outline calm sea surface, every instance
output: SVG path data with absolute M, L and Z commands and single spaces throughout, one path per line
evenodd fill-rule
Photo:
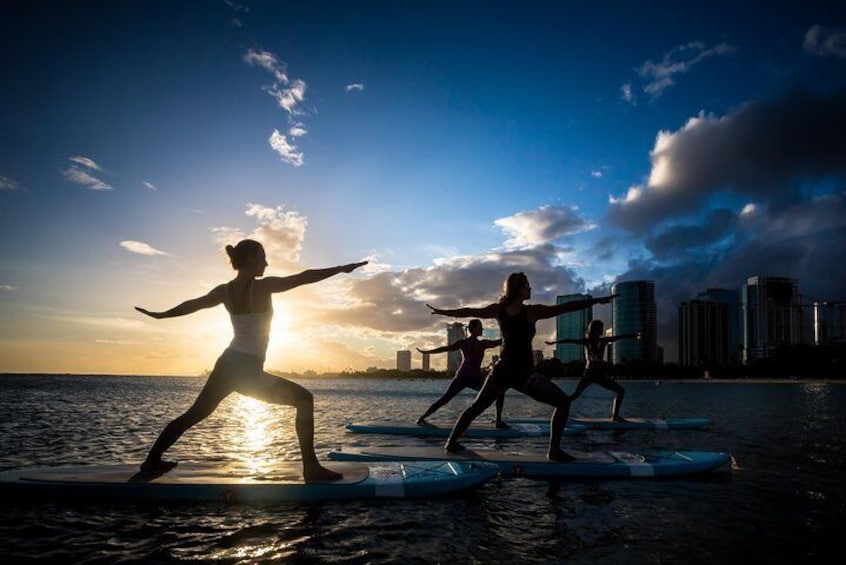
M 842 563 L 846 530 L 846 385 L 789 383 L 637 383 L 628 384 L 624 414 L 647 417 L 709 416 L 715 422 L 711 429 L 694 431 L 594 432 L 564 440 L 572 448 L 602 450 L 662 448 L 728 451 L 735 457 L 735 468 L 691 479 L 594 481 L 495 480 L 474 491 L 445 499 L 357 501 L 274 505 L 80 503 L 49 501 L 0 501 L 0 553 L 6 562 L 103 563 L 162 562 L 219 563 L 379 563 L 383 562 L 532 563 Z M 197 378 L 50 376 L 0 376 L 0 470 L 19 467 L 139 462 L 163 426 L 190 405 L 204 381 Z M 300 381 L 316 395 L 316 440 L 319 457 L 340 446 L 425 444 L 427 440 L 352 435 L 342 425 L 353 420 L 387 419 L 412 421 L 446 388 L 443 380 L 314 380 Z M 184 462 L 227 461 L 253 468 L 270 468 L 279 460 L 300 459 L 293 427 L 293 410 L 233 395 L 206 421 L 187 433 L 168 454 Z M 591 388 L 574 406 L 574 413 L 597 416 L 610 412 L 610 394 Z M 548 416 L 549 409 L 511 391 L 506 399 L 506 416 Z M 434 422 L 451 422 L 474 397 L 466 391 L 430 419 Z M 539 447 L 546 445 L 541 438 L 509 441 Z M 558 382 L 569 393 L 574 382 Z

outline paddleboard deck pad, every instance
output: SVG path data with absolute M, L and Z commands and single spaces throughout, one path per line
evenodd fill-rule
M 595 451 L 589 452 L 565 450 L 575 460 L 566 462 L 554 462 L 547 459 L 545 451 L 520 451 L 497 449 L 466 449 L 456 453 L 447 453 L 441 447 L 375 448 L 336 450 L 329 453 L 329 459 L 340 461 L 400 461 L 405 459 L 463 461 L 483 461 L 497 464 L 502 475 L 536 478 L 553 478 L 558 477 L 616 479 L 640 477 L 668 477 L 689 475 L 713 470 L 729 462 L 730 454 L 721 452 L 683 451 L 647 451 L 637 452 L 615 451 Z
M 575 424 L 583 425 L 592 430 L 670 430 L 693 429 L 705 427 L 711 425 L 711 419 L 702 417 L 692 418 L 669 418 L 665 419 L 655 418 L 627 418 L 623 421 L 617 421 L 607 418 L 588 418 L 576 417 L 568 420 L 568 427 Z M 514 424 L 546 424 L 549 420 L 530 418 L 520 419 L 508 420 L 509 425 Z
M 447 438 L 452 430 L 452 424 L 445 426 L 429 424 L 423 426 L 404 422 L 368 422 L 366 423 L 350 423 L 345 426 L 347 430 L 356 433 L 398 435 L 421 437 L 434 437 Z M 483 423 L 474 423 L 468 428 L 463 437 L 472 438 L 498 438 L 541 437 L 549 436 L 550 427 L 548 422 L 514 423 L 509 423 L 510 428 L 500 429 L 493 424 Z M 580 424 L 569 424 L 565 427 L 564 435 L 573 435 L 585 432 L 588 426 Z
M 479 461 L 426 461 L 342 462 L 328 462 L 323 465 L 344 475 L 342 479 L 329 482 L 304 482 L 299 461 L 282 462 L 275 466 L 272 473 L 252 475 L 234 466 L 184 463 L 163 474 L 139 472 L 136 465 L 81 466 L 8 470 L 0 473 L 0 493 L 28 498 L 50 496 L 90 500 L 135 501 L 214 501 L 247 502 L 312 501 L 357 498 L 413 498 L 444 495 L 475 487 L 496 475 L 498 471 L 497 465 Z

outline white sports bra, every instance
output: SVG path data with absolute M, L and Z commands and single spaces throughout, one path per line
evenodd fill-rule
M 273 314 L 272 306 L 263 312 L 253 312 L 252 292 L 254 283 L 250 281 L 248 291 L 250 312 L 241 314 L 232 314 L 232 300 L 230 283 L 226 287 L 227 310 L 229 311 L 234 333 L 234 337 L 230 343 L 229 349 L 257 356 L 264 360 L 269 341 L 271 322 Z

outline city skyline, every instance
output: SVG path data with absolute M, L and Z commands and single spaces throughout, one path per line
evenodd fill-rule
M 231 338 L 231 324 L 223 307 L 172 320 L 147 320 L 132 308 L 163 309 L 205 293 L 234 276 L 221 249 L 247 236 L 265 244 L 271 276 L 369 259 L 360 271 L 276 296 L 267 366 L 276 370 L 325 372 L 394 366 L 396 350 L 443 346 L 443 320 L 430 315 L 426 302 L 441 307 L 479 306 L 496 301 L 507 273 L 524 271 L 532 283 L 534 303 L 554 304 L 558 294 L 606 295 L 615 282 L 654 280 L 658 339 L 668 363 L 678 360 L 678 305 L 708 288 L 739 288 L 752 274 L 797 278 L 809 300 L 843 302 L 846 272 L 846 8 L 842 3 L 789 1 L 776 7 L 723 1 L 588 4 L 491 2 L 482 11 L 473 3 L 375 1 L 356 5 L 255 1 L 75 3 L 11 0 L 0 7 L 7 30 L 3 35 L 0 159 L 0 366 L 0 372 L 195 374 L 209 368 Z M 554 320 L 539 324 L 536 345 L 555 336 Z M 612 306 L 600 305 L 593 315 L 609 324 Z

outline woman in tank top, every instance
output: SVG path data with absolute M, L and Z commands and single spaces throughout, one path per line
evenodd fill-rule
M 175 467 L 178 463 L 162 460 L 163 453 L 178 440 L 184 432 L 210 415 L 229 394 L 236 392 L 268 402 L 293 406 L 297 409 L 295 425 L 303 462 L 303 474 L 306 482 L 336 480 L 342 476 L 320 465 L 314 451 L 313 395 L 307 390 L 294 382 L 264 372 L 263 365 L 269 340 L 272 315 L 272 294 L 287 291 L 300 286 L 318 282 L 340 273 L 349 273 L 367 263 L 366 261 L 328 268 L 307 270 L 287 277 L 262 277 L 267 266 L 265 251 L 260 243 L 253 240 L 243 240 L 235 246 L 227 246 L 226 251 L 237 274 L 232 281 L 217 286 L 204 296 L 188 300 L 166 311 L 154 312 L 136 307 L 139 312 L 158 319 L 182 316 L 223 304 L 229 313 L 233 326 L 234 336 L 229 346 L 218 359 L 201 392 L 191 407 L 183 414 L 168 424 L 159 436 L 141 467 L 144 472 L 163 473 Z
M 594 304 L 610 303 L 612 296 L 570 302 L 556 305 L 524 304 L 531 296 L 531 287 L 525 273 L 512 273 L 505 279 L 499 301 L 481 308 L 438 309 L 428 305 L 432 314 L 459 317 L 495 318 L 499 323 L 503 342 L 500 358 L 471 406 L 466 409 L 457 420 L 445 446 L 446 450 L 452 452 L 463 449 L 458 440 L 475 418 L 491 405 L 497 397 L 509 388 L 513 388 L 538 401 L 555 407 L 552 415 L 548 456 L 550 460 L 566 461 L 573 458 L 560 448 L 560 441 L 569 415 L 570 399 L 559 387 L 542 374 L 535 371 L 533 358 L 532 341 L 535 334 L 535 324 L 538 320 L 555 317 L 561 314 L 586 308 Z
M 479 339 L 483 330 L 482 322 L 476 318 L 467 323 L 470 335 L 449 345 L 427 350 L 416 348 L 421 353 L 430 354 L 454 351 L 460 351 L 462 355 L 462 361 L 445 393 L 429 407 L 423 415 L 417 420 L 417 424 L 422 426 L 427 425 L 426 418 L 445 405 L 466 387 L 477 391 L 481 390 L 486 374 L 482 373 L 481 365 L 487 349 L 502 345 L 502 339 L 493 340 Z M 496 428 L 505 428 L 509 427 L 502 421 L 502 413 L 504 402 L 504 392 L 496 399 Z
M 586 357 L 586 365 L 583 375 L 580 379 L 571 397 L 571 402 L 576 400 L 589 385 L 596 384 L 613 392 L 614 396 L 612 403 L 612 419 L 616 421 L 626 421 L 619 414 L 620 408 L 625 395 L 624 387 L 607 375 L 607 364 L 604 359 L 606 347 L 609 343 L 625 339 L 641 339 L 641 333 L 625 334 L 607 337 L 603 335 L 604 326 L 602 320 L 594 320 L 589 324 L 584 338 L 572 339 L 563 339 L 555 341 L 545 341 L 549 345 L 564 343 L 576 344 L 584 346 Z

